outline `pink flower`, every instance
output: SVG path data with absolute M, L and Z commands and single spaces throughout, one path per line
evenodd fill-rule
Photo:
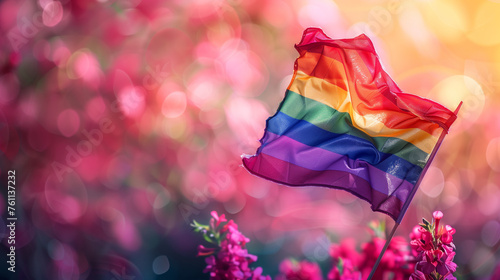
M 415 267 L 416 271 L 418 271 L 422 272 L 426 275 L 429 275 L 433 273 L 435 269 L 435 266 L 430 262 L 428 262 L 424 260 L 417 263 Z
M 333 244 L 330 248 L 330 256 L 334 259 L 342 258 L 343 260 L 347 259 L 351 262 L 352 262 L 354 266 L 358 265 L 361 257 L 359 253 L 356 251 L 356 243 L 354 239 L 352 238 L 345 238 L 339 243 L 341 244 Z
M 417 270 L 410 276 L 410 280 L 426 280 L 428 279 L 424 273 L 418 270 Z
M 361 272 L 355 270 L 351 261 L 348 259 L 342 260 L 344 259 L 339 259 L 339 261 L 329 273 L 328 276 L 328 280 L 358 280 L 362 279 L 362 275 Z
M 425 231 L 421 233 L 421 239 L 420 239 L 422 246 L 421 244 L 422 249 L 426 251 L 431 250 L 434 248 L 432 233 Z
M 237 243 L 241 243 L 242 246 L 244 246 L 251 240 L 246 237 L 240 232 L 238 231 L 238 227 L 236 223 L 233 222 L 233 220 L 231 220 L 221 228 L 221 233 L 226 233 L 226 238 L 232 242 L 236 244 Z
M 221 242 L 220 249 L 216 256 L 212 255 L 206 259 L 207 266 L 204 271 L 206 273 L 210 273 L 210 280 L 221 280 L 226 279 L 235 280 L 252 278 L 250 279 L 260 279 L 262 270 L 251 270 L 249 265 L 257 260 L 256 256 L 249 254 L 247 250 L 240 243 L 234 242 L 230 239 L 226 239 Z
M 411 233 L 410 234 L 410 240 L 419 239 L 421 239 L 422 227 L 418 225 L 415 225 Z
M 449 243 L 450 245 L 453 241 L 453 236 L 452 236 L 456 231 L 455 229 L 448 225 L 446 225 L 440 237 L 441 242 L 448 245 Z
M 433 212 L 434 223 L 432 224 L 424 220 L 417 232 L 415 228 L 410 235 L 412 239 L 410 243 L 412 247 L 412 252 L 416 258 L 417 262 L 414 275 L 412 273 L 412 279 L 434 279 L 438 280 L 451 279 L 455 279 L 452 274 L 456 271 L 457 266 L 453 261 L 455 254 L 455 247 L 453 243 L 453 235 L 456 231 L 449 225 L 439 228 L 440 221 L 443 217 L 443 213 L 440 211 Z M 421 278 L 422 274 L 427 278 Z
M 371 241 L 371 242 L 363 244 L 362 246 L 362 250 L 364 258 L 363 259 L 363 264 L 364 262 L 366 266 L 372 266 L 375 262 L 383 248 L 385 243 L 384 239 L 378 237 L 374 237 Z
M 349 239 L 343 240 L 340 245 L 332 245 L 330 253 L 334 260 L 334 266 L 328 275 L 328 280 L 351 279 L 366 279 L 370 273 L 385 243 L 383 238 L 373 236 L 371 241 L 362 245 L 362 250 L 361 254 L 357 253 L 354 248 L 354 242 Z M 410 260 L 411 258 L 408 243 L 404 238 L 396 236 L 390 243 L 374 276 L 374 279 L 384 279 L 403 280 L 408 279 L 414 269 L 414 265 Z
M 433 215 L 433 218 L 437 221 L 438 221 L 443 218 L 444 215 L 443 214 L 441 211 L 434 211 L 432 215 Z
M 211 226 L 214 230 L 223 222 L 227 222 L 227 219 L 225 218 L 225 214 L 223 214 L 219 217 L 216 211 L 212 211 L 211 214 L 211 216 L 214 218 L 210 220 L 210 224 Z
M 317 264 L 306 261 L 297 262 L 297 261 L 287 259 L 282 261 L 279 269 L 281 274 L 276 277 L 276 280 L 322 280 L 321 270 Z
M 456 271 L 457 265 L 453 262 L 452 261 L 456 253 L 454 252 L 453 252 L 447 255 L 445 253 L 438 261 L 436 268 L 437 272 L 442 275 L 445 276 L 451 274 Z
M 269 276 L 262 276 L 263 269 L 261 267 L 257 267 L 253 272 L 253 274 L 251 280 L 271 280 L 271 277 Z
M 211 280 L 271 280 L 270 276 L 262 276 L 262 268 L 258 267 L 253 269 L 249 266 L 257 260 L 257 256 L 247 253 L 246 245 L 250 240 L 238 231 L 238 226 L 233 220 L 227 221 L 224 215 L 219 216 L 214 210 L 211 214 L 212 218 L 209 223 L 209 227 L 194 222 L 194 227 L 208 229 L 204 231 L 199 231 L 204 234 L 206 239 L 220 247 L 218 248 L 207 248 L 202 245 L 198 246 L 198 256 L 208 256 L 205 260 L 207 265 L 203 273 L 209 273 Z

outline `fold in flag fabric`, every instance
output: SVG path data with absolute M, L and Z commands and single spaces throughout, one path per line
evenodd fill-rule
M 288 87 L 284 98 L 275 114 L 267 120 L 264 135 L 255 156 L 243 156 L 243 164 L 250 173 L 288 186 L 322 186 L 345 190 L 369 202 L 373 211 L 386 213 L 399 223 L 440 143 L 457 117 L 456 113 L 433 101 L 402 92 L 396 84 L 383 69 L 370 39 L 365 34 L 352 39 L 330 39 L 320 28 L 308 28 L 304 32 L 301 42 L 294 46 L 300 54 L 295 63 L 293 77 Z

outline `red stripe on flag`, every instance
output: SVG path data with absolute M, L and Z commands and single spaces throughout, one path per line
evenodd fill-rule
M 295 46 L 300 54 L 294 69 L 302 71 L 311 76 L 320 78 L 343 89 L 348 89 L 352 100 L 354 110 L 363 115 L 374 115 L 391 128 L 419 128 L 433 135 L 438 125 L 448 131 L 450 124 L 450 119 L 456 119 L 456 114 L 434 101 L 401 92 L 395 83 L 383 69 L 368 37 L 361 36 L 354 39 L 340 40 L 334 40 L 327 37 L 320 29 L 312 28 L 306 30 L 302 42 Z M 339 49 L 343 46 L 347 49 Z

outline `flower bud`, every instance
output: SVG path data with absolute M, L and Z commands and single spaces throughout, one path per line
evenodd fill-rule
M 437 236 L 439 228 L 439 223 L 440 221 L 443 217 L 443 213 L 440 211 L 434 211 L 433 213 L 433 217 L 435 221 L 434 235 L 437 239 Z
M 433 213 L 433 217 L 435 220 L 439 220 L 442 219 L 443 215 L 444 214 L 440 211 L 434 211 Z

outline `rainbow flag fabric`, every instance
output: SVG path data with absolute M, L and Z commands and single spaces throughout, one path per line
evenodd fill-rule
M 294 74 L 284 98 L 275 114 L 267 120 L 264 135 L 255 156 L 243 156 L 243 164 L 250 173 L 288 186 L 322 186 L 345 190 L 371 203 L 372 210 L 386 213 L 399 223 L 441 141 L 457 117 L 456 113 L 433 101 L 402 92 L 396 84 L 383 69 L 370 39 L 365 34 L 352 39 L 335 40 L 330 38 L 319 28 L 309 28 L 304 31 L 301 42 L 295 46 L 299 54 L 294 67 Z

